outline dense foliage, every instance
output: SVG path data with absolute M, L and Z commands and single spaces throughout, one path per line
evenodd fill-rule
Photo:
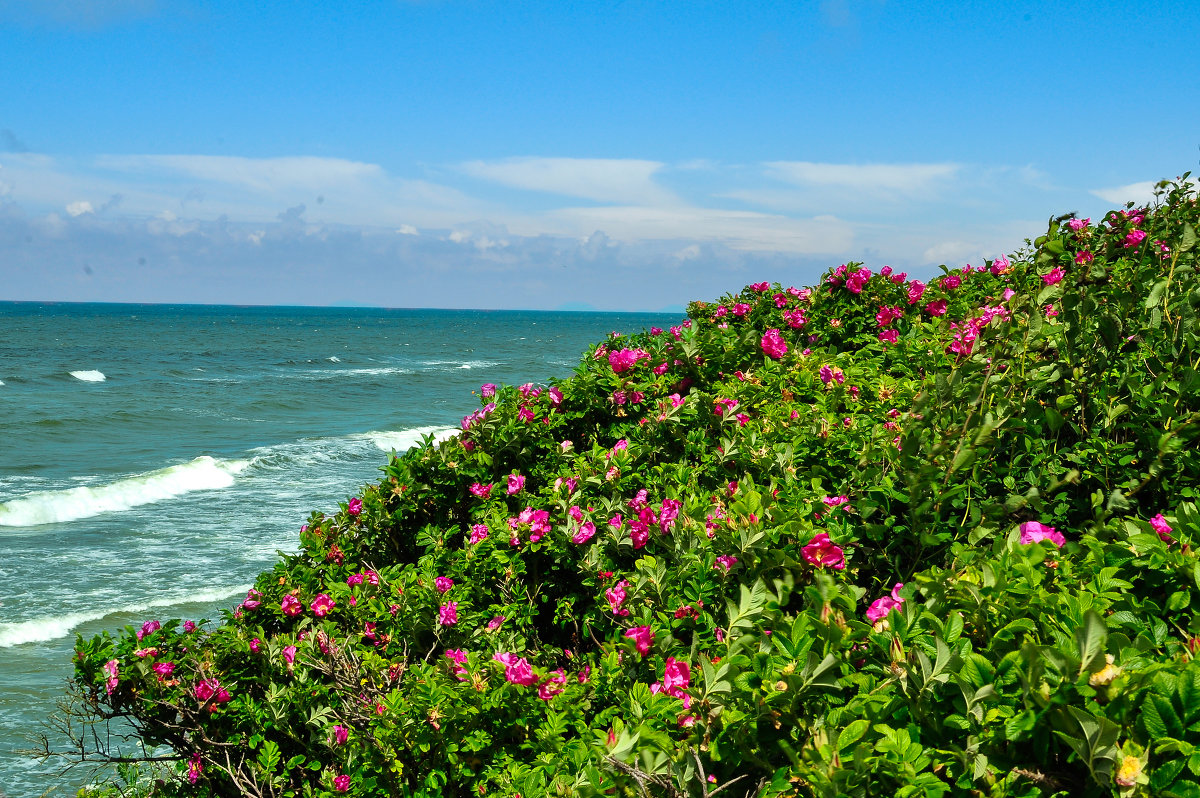
M 1200 796 L 1200 509 L 1197 235 L 1200 207 L 1188 184 L 1162 184 L 1155 206 L 1112 211 L 1099 223 L 1063 216 L 1023 252 L 923 282 L 853 263 L 836 268 L 811 290 L 756 284 L 714 303 L 694 302 L 681 326 L 608 339 L 589 351 L 572 377 L 549 386 L 483 387 L 480 410 L 464 420 L 462 434 L 391 459 L 381 480 L 331 515 L 314 514 L 301 532 L 301 553 L 282 558 L 220 626 L 168 620 L 78 643 L 80 702 L 96 717 L 131 723 L 168 770 L 124 768 L 136 791 L 165 796 L 769 795 Z

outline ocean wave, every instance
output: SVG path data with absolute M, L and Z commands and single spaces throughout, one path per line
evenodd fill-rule
M 250 461 L 223 461 L 202 455 L 189 462 L 125 478 L 112 483 L 95 487 L 79 487 L 66 490 L 31 493 L 0 504 L 0 526 L 33 526 L 77 520 L 109 512 L 117 512 L 179 496 L 194 491 L 227 488 L 233 484 L 234 476 L 246 468 Z
M 101 372 L 97 370 L 80 370 L 69 372 L 70 376 L 82 381 L 89 382 L 102 382 L 106 380 L 106 376 Z
M 456 428 L 450 427 L 427 426 L 397 431 L 377 431 L 365 433 L 362 437 L 374 444 L 378 449 L 389 452 L 394 450 L 402 453 L 415 446 L 428 434 L 433 434 L 436 442 L 442 442 L 452 437 L 460 431 Z
M 361 368 L 337 368 L 307 369 L 300 371 L 283 373 L 279 376 L 285 379 L 321 380 L 334 380 L 348 377 L 367 376 L 412 375 L 414 370 L 401 367 L 365 367 Z
M 466 361 L 456 360 L 426 360 L 421 362 L 426 366 L 451 366 L 457 369 L 462 369 L 466 370 L 473 369 L 488 368 L 498 366 L 498 362 L 482 360 L 470 360 Z
M 326 359 L 329 361 L 334 363 L 338 363 L 342 361 L 336 356 L 332 356 Z
M 253 585 L 247 584 L 238 586 L 220 587 L 191 593 L 163 596 L 137 603 L 118 607 L 101 608 L 84 612 L 50 615 L 17 622 L 0 623 L 0 648 L 7 648 L 28 643 L 48 641 L 68 636 L 78 627 L 84 624 L 101 620 L 111 615 L 137 613 L 156 608 L 193 604 L 211 603 L 243 594 Z

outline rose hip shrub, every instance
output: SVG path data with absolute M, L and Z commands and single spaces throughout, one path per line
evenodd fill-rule
M 76 681 L 95 720 L 131 723 L 149 751 L 175 759 L 135 789 L 168 796 L 709 795 L 733 795 L 878 796 L 1200 795 L 1200 510 L 1200 427 L 1196 194 L 1186 182 L 1162 184 L 1153 207 L 1115 210 L 1098 222 L 1062 216 L 1022 252 L 919 281 L 886 267 L 843 264 L 810 289 L 759 283 L 712 303 L 694 302 L 680 325 L 599 342 L 568 379 L 545 386 L 487 387 L 456 439 L 425 443 L 385 464 L 382 479 L 332 514 L 313 514 L 301 532 L 301 553 L 281 558 L 222 624 L 191 627 L 173 619 L 78 643 Z

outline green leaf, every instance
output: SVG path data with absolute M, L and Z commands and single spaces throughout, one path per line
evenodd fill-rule
M 1096 611 L 1090 609 L 1084 614 L 1083 625 L 1075 630 L 1074 635 L 1077 651 L 1080 661 L 1080 675 L 1098 670 L 1103 666 L 1106 640 L 1107 636 L 1107 629 L 1102 618 Z
M 1196 242 L 1196 231 L 1190 223 L 1185 223 L 1183 229 L 1181 236 L 1180 243 L 1177 250 L 1180 254 L 1190 251 L 1194 246 Z
M 869 727 L 868 721 L 861 719 L 856 719 L 850 723 L 838 734 L 836 745 L 839 752 L 844 751 L 863 737 Z

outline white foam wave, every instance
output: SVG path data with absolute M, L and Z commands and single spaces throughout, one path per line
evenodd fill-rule
M 309 369 L 298 372 L 286 373 L 280 376 L 285 378 L 317 380 L 331 380 L 354 376 L 370 376 L 407 375 L 415 373 L 410 369 L 399 367 L 364 367 L 366 368 Z
M 328 361 L 335 363 L 338 363 L 342 361 L 336 356 L 332 356 L 328 358 Z
M 84 624 L 101 620 L 111 615 L 143 612 L 150 609 L 188 604 L 211 603 L 246 593 L 252 585 L 245 585 L 213 588 L 192 593 L 164 596 L 125 606 L 104 608 L 83 612 L 44 616 L 24 621 L 5 623 L 0 623 L 0 649 L 28 643 L 48 641 L 68 636 L 78 627 Z
M 415 446 L 428 434 L 433 434 L 436 442 L 440 443 L 454 436 L 460 431 L 456 428 L 446 427 L 427 426 L 404 430 L 394 431 L 376 431 L 367 433 L 363 436 L 382 451 L 396 451 L 402 453 Z
M 422 362 L 427 366 L 451 366 L 460 369 L 476 369 L 493 367 L 499 365 L 498 363 L 493 361 L 477 360 L 462 361 L 456 360 L 427 360 Z
M 233 485 L 234 476 L 249 466 L 249 461 L 221 461 L 208 456 L 200 456 L 189 462 L 125 478 L 109 484 L 95 487 L 79 487 L 61 491 L 35 492 L 0 504 L 0 526 L 33 526 L 71 521 L 110 512 L 117 512 L 179 496 L 193 491 L 222 489 Z
M 101 372 L 97 370 L 81 370 L 79 371 L 73 371 L 69 372 L 70 376 L 82 381 L 89 382 L 101 382 L 106 380 L 106 376 Z

